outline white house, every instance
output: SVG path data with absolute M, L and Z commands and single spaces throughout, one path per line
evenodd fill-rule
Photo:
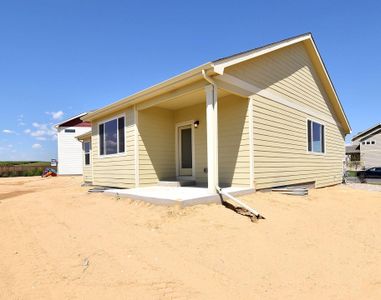
M 82 121 L 80 118 L 86 115 L 88 113 L 81 113 L 56 125 L 55 128 L 57 129 L 58 155 L 58 175 L 79 175 L 83 174 L 83 164 L 82 147 L 82 143 L 76 139 L 76 136 L 89 132 L 91 129 L 91 123 Z

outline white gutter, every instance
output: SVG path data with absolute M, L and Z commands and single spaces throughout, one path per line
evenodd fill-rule
M 258 219 L 264 219 L 266 218 L 257 211 L 249 206 L 238 199 L 234 197 L 222 189 L 218 187 L 217 191 L 218 191 L 221 196 L 223 195 L 227 197 L 245 209 L 253 214 Z

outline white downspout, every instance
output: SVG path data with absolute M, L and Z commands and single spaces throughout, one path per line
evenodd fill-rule
M 214 155 L 213 159 L 214 161 L 214 172 L 216 173 L 214 178 L 215 189 L 221 196 L 225 196 L 227 197 L 245 209 L 253 214 L 259 219 L 264 217 L 261 215 L 254 209 L 250 207 L 238 199 L 234 197 L 219 187 L 218 162 L 218 128 L 217 105 L 217 86 L 214 80 L 206 74 L 205 70 L 202 70 L 202 74 L 205 80 L 209 82 L 213 88 L 213 99 L 212 104 L 214 112 L 213 126 L 214 136 L 214 141 L 213 145 L 215 149 L 213 149 Z M 208 160 L 212 157 L 208 154 Z M 208 178 L 209 181 L 209 175 Z M 212 137 L 207 137 L 210 138 Z

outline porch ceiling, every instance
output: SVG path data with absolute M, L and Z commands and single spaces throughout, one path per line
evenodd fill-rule
M 172 98 L 171 100 L 162 102 L 161 103 L 156 105 L 156 107 L 159 107 L 164 108 L 170 110 L 176 110 L 180 109 L 201 103 L 205 103 L 206 102 L 206 98 L 204 89 L 200 89 L 198 90 L 188 94 L 179 96 L 180 97 Z M 222 97 L 228 95 L 229 93 L 225 91 L 221 90 L 218 90 L 218 97 Z

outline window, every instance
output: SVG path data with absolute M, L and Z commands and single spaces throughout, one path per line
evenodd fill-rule
M 365 142 L 363 140 L 362 144 L 365 145 Z
M 100 140 L 99 143 L 100 151 L 100 155 L 108 155 L 121 153 L 125 153 L 125 120 L 124 116 L 119 118 L 113 119 L 109 121 L 99 124 L 99 136 Z
M 375 143 L 375 141 L 371 141 L 371 144 L 374 145 Z
M 325 130 L 324 125 L 318 123 L 310 120 L 308 120 L 308 150 L 309 152 L 318 153 L 325 153 Z
M 370 143 L 370 141 L 367 141 L 366 144 L 369 145 Z
M 90 157 L 91 143 L 89 142 L 84 142 L 83 146 L 84 148 L 85 161 L 85 165 L 90 165 Z
M 75 129 L 65 129 L 65 131 L 63 132 L 68 133 L 75 133 L 76 132 Z

